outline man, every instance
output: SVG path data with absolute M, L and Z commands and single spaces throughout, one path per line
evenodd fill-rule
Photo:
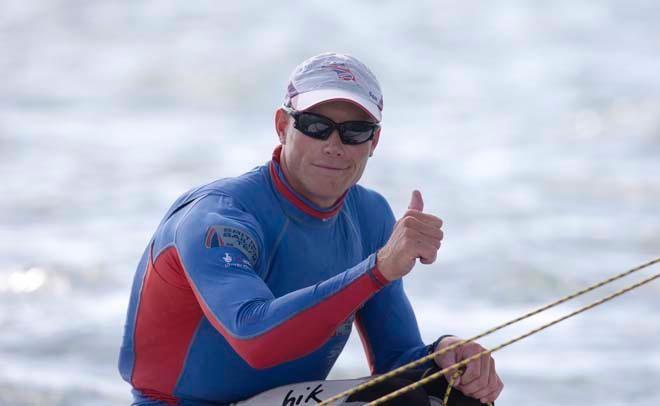
M 446 336 L 427 346 L 421 340 L 414 314 L 403 290 L 401 278 L 412 270 L 418 257 L 423 264 L 434 263 L 443 236 L 441 219 L 423 212 L 422 193 L 413 192 L 409 209 L 397 223 L 384 197 L 357 184 L 379 141 L 383 100 L 378 81 L 368 68 L 351 56 L 329 53 L 312 57 L 297 67 L 292 74 L 283 108 L 276 111 L 275 126 L 280 142 L 270 162 L 238 177 L 223 179 L 190 191 L 179 198 L 167 212 L 143 254 L 134 279 L 119 365 L 123 378 L 133 386 L 135 404 L 226 404 L 244 400 L 275 387 L 301 383 L 299 387 L 283 387 L 276 404 L 313 404 L 332 395 L 334 389 L 304 383 L 325 379 L 349 336 L 353 321 L 359 330 L 373 375 L 383 373 L 458 341 L 458 337 Z M 471 362 L 455 388 L 483 402 L 495 400 L 503 387 L 490 356 Z M 484 349 L 472 342 L 434 360 L 442 368 Z M 262 404 L 265 398 L 256 397 L 245 404 Z M 368 399 L 357 396 L 347 402 Z

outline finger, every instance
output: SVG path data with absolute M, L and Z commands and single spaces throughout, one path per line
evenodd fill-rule
M 487 374 L 488 376 L 487 380 L 484 381 L 484 386 L 473 393 L 472 397 L 479 399 L 483 402 L 488 399 L 489 399 L 489 395 L 493 394 L 498 388 L 498 378 L 494 368 L 494 359 L 490 364 L 490 366 Z M 482 372 L 482 378 L 484 378 L 484 373 Z
M 421 246 L 426 246 L 427 244 L 435 248 L 436 252 L 440 248 L 441 244 L 441 239 L 423 234 L 417 230 L 411 228 L 407 228 L 403 233 L 403 237 L 406 243 L 410 249 L 415 250 Z
M 435 359 L 437 365 L 442 369 L 447 368 L 457 362 L 457 355 L 455 351 L 449 351 L 441 355 L 437 355 Z M 456 371 L 455 369 L 444 373 L 445 378 L 448 383 L 451 382 L 452 376 Z M 456 388 L 461 384 L 460 375 L 452 386 Z
M 415 230 L 409 229 L 404 232 L 405 243 L 404 241 L 405 252 L 411 256 L 418 257 L 429 257 L 435 255 L 441 246 L 441 240 L 426 236 Z
M 427 265 L 432 263 L 436 261 L 437 257 L 437 253 L 439 249 L 439 245 L 437 245 L 422 241 L 419 245 L 419 251 L 418 249 L 419 254 L 420 262 Z
M 440 248 L 441 242 L 445 234 L 440 230 L 437 232 L 429 230 L 425 233 L 421 232 L 418 230 L 410 227 L 406 227 L 401 234 L 401 238 L 405 239 L 406 242 L 415 243 L 420 244 L 416 241 L 425 242 L 434 246 L 435 246 L 436 250 Z
M 420 263 L 427 265 L 434 263 L 437 259 L 437 251 L 434 251 L 436 252 L 426 255 L 421 255 L 419 256 L 420 260 Z
M 483 376 L 480 375 L 477 379 L 474 379 L 467 384 L 464 377 L 463 384 L 459 388 L 463 393 L 472 397 L 477 397 L 476 394 L 479 391 L 487 387 L 487 381 L 483 380 Z M 467 369 L 466 372 L 467 374 Z
M 493 395 L 489 395 L 492 400 L 489 401 L 493 402 L 498 398 L 502 391 L 504 386 L 503 383 L 499 377 L 499 375 L 497 379 L 498 381 L 498 388 Z
M 412 216 L 405 216 L 401 221 L 406 228 L 410 228 L 418 231 L 423 234 L 427 236 L 441 241 L 444 236 L 442 229 L 431 224 L 425 222 L 416 217 Z
M 474 397 L 479 399 L 482 403 L 494 402 L 499 396 L 503 388 L 503 386 L 500 381 L 495 390 L 483 396 L 479 397 Z
M 416 190 L 415 189 L 412 193 L 410 202 L 408 208 L 412 210 L 423 211 L 424 204 L 423 201 L 422 196 L 420 191 Z
M 458 368 L 449 371 L 445 373 L 445 377 L 446 377 L 448 383 L 452 382 L 452 378 L 454 380 L 452 386 L 457 389 L 460 388 L 461 382 L 461 378 L 462 376 L 460 372 L 460 368 Z M 459 359 L 457 359 L 451 364 L 457 363 Z
M 435 215 L 429 213 L 423 212 L 409 208 L 409 209 L 405 211 L 402 217 L 412 216 L 417 218 L 424 222 L 431 224 L 438 227 L 442 227 L 442 220 Z
M 425 264 L 429 264 L 434 262 L 437 256 L 437 251 L 440 248 L 433 243 L 423 240 L 420 234 L 420 239 L 410 239 L 407 243 L 406 250 L 408 253 L 407 257 L 416 258 L 420 258 L 421 262 Z
M 472 396 L 475 392 L 479 390 L 484 386 L 486 386 L 485 382 L 480 382 L 481 375 L 483 359 L 481 357 L 470 362 L 467 366 L 465 373 L 463 374 L 461 386 L 459 388 L 464 394 Z M 466 351 L 464 359 L 469 357 L 473 355 L 472 353 Z
M 444 222 L 440 218 L 436 216 L 431 214 L 409 209 L 403 214 L 402 218 L 412 217 L 417 219 L 423 223 L 428 224 L 432 226 L 437 228 L 441 228 Z
M 495 390 L 489 394 L 485 396 L 485 399 L 490 402 L 493 402 L 498 398 L 502 391 L 504 386 L 503 383 L 500 378 L 496 372 L 494 364 L 494 359 L 491 365 L 492 371 L 492 375 L 494 375 L 495 379 Z

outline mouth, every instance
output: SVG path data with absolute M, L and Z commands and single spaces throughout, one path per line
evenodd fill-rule
M 331 171 L 337 171 L 337 172 L 346 170 L 349 168 L 347 167 L 341 167 L 332 165 L 322 164 L 312 164 L 312 166 L 323 169 Z

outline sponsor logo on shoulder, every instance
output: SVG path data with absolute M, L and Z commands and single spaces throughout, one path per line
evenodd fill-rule
M 247 259 L 242 263 L 248 265 L 255 266 L 259 255 L 257 245 L 253 238 L 245 231 L 239 228 L 221 225 L 215 225 L 208 228 L 205 240 L 205 245 L 207 248 L 232 247 L 238 249 Z M 222 257 L 226 264 L 232 261 L 226 261 L 225 257 Z
M 251 264 L 248 260 L 239 254 L 231 255 L 227 252 L 225 252 L 223 257 L 221 258 L 224 263 L 225 268 L 233 267 L 248 270 L 252 270 Z

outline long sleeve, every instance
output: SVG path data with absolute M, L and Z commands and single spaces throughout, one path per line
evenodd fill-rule
M 327 341 L 344 321 L 387 283 L 375 266 L 375 255 L 370 256 L 355 266 L 319 283 L 276 298 L 255 270 L 267 255 L 260 227 L 254 217 L 230 204 L 217 204 L 224 198 L 211 195 L 196 201 L 177 225 L 174 244 L 185 275 L 206 317 L 243 359 L 253 368 L 266 368 L 301 357 L 313 351 Z

